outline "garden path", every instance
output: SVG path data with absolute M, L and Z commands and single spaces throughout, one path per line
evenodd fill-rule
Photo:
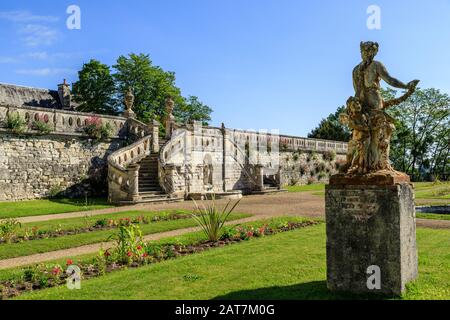
M 64 257 L 71 258 L 81 255 L 99 252 L 100 248 L 107 249 L 113 246 L 115 242 L 113 241 L 93 244 L 67 249 L 48 252 L 13 258 L 0 260 L 0 269 L 6 269 L 28 265 L 35 263 L 41 263 L 57 259 L 66 258 Z M 184 234 L 202 230 L 198 227 L 189 227 L 191 228 L 186 228 L 148 235 L 143 237 L 144 241 L 152 241 L 166 238 L 179 236 Z M 269 216 L 259 215 L 241 219 L 235 220 L 227 222 L 226 225 L 244 223 L 259 220 L 266 218 L 270 218 Z
M 261 195 L 245 196 L 239 204 L 235 211 L 245 213 L 261 216 L 275 216 L 298 215 L 308 217 L 324 217 L 325 211 L 325 207 L 323 197 L 315 195 L 311 192 L 291 192 L 287 193 L 281 193 L 270 195 Z M 119 212 L 138 210 L 158 211 L 169 210 L 193 210 L 195 207 L 193 201 L 184 201 L 186 202 L 151 204 L 141 204 L 133 206 L 127 206 L 104 209 L 92 211 L 57 214 L 40 216 L 25 217 L 17 219 L 23 223 L 28 223 L 61 219 L 83 217 L 87 215 L 92 216 L 109 214 Z M 450 220 L 441 220 L 417 219 L 417 226 L 433 228 L 441 228 L 450 229 Z M 226 200 L 217 200 L 217 204 L 225 204 Z

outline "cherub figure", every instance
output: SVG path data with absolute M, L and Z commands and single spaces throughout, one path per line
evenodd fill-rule
M 352 129 L 352 138 L 349 143 L 347 157 L 347 173 L 360 173 L 362 174 L 367 172 L 367 167 L 366 165 L 370 140 L 370 132 L 368 119 L 362 111 L 362 107 L 358 99 L 354 97 L 350 97 L 347 101 L 347 106 L 346 113 L 342 113 L 340 116 L 340 121 L 345 125 Z

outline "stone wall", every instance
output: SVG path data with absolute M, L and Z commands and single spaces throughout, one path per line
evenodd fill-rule
M 323 152 L 307 151 L 286 151 L 280 153 L 281 179 L 281 185 L 285 186 L 302 185 L 317 183 L 328 183 L 330 176 L 339 172 L 339 167 L 347 160 L 345 155 L 327 151 Z
M 83 196 L 85 188 L 92 194 L 105 193 L 107 188 L 106 176 L 107 172 L 107 156 L 121 147 L 123 141 L 119 139 L 114 139 L 104 142 L 95 142 L 89 139 L 75 136 L 55 135 L 42 136 L 32 135 L 21 135 L 11 134 L 4 131 L 0 133 L 0 201 L 11 200 L 24 200 L 44 197 L 61 192 L 64 196 Z
M 340 142 L 284 136 L 279 135 L 221 128 L 196 126 L 181 128 L 175 131 L 169 143 L 163 147 L 161 156 L 163 176 L 159 179 L 165 187 L 166 192 L 180 195 L 192 193 L 218 192 L 240 190 L 245 193 L 255 191 L 266 183 L 267 178 L 259 179 L 262 175 L 271 177 L 268 181 L 279 178 L 279 185 L 297 185 L 320 182 L 327 182 L 330 175 L 335 174 L 346 157 L 347 144 Z

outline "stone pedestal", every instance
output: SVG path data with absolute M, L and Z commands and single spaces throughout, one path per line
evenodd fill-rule
M 335 175 L 330 180 L 330 184 L 326 186 L 326 218 L 327 240 L 327 284 L 329 289 L 333 291 L 343 291 L 357 293 L 365 293 L 369 292 L 399 295 L 405 290 L 405 285 L 418 276 L 418 270 L 414 198 L 414 192 L 407 176 L 401 173 L 383 172 L 377 174 L 367 175 Z M 378 270 L 379 275 L 377 283 Z

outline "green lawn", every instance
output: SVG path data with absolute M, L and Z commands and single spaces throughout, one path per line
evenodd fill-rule
M 328 292 L 326 285 L 325 234 L 325 224 L 319 225 L 258 239 L 238 244 L 139 268 L 119 271 L 94 279 L 82 281 L 82 290 L 69 290 L 64 286 L 30 293 L 19 297 L 19 299 L 328 299 L 365 298 L 365 296 L 355 296 Z M 450 231 L 419 228 L 417 232 L 419 252 L 419 279 L 409 287 L 409 291 L 401 298 L 405 299 L 450 299 L 450 272 L 448 272 L 450 263 Z
M 325 184 L 309 184 L 311 185 L 291 186 L 287 186 L 283 188 L 287 189 L 290 192 L 310 192 L 312 191 L 314 195 L 325 195 Z
M 415 190 L 416 205 L 429 204 L 437 205 L 442 204 L 450 204 L 450 182 L 438 182 L 434 183 L 430 182 L 414 182 Z M 312 194 L 320 196 L 325 196 L 325 184 L 310 184 L 312 185 L 293 186 L 289 186 L 283 187 L 290 192 L 313 192 Z
M 92 232 L 46 239 L 26 241 L 20 243 L 6 244 L 0 244 L 0 259 L 4 259 L 29 255 L 64 249 L 106 241 L 110 236 L 116 234 L 117 230 L 112 229 Z M 197 223 L 191 218 L 189 219 L 167 221 L 162 221 L 154 223 L 140 225 L 141 231 L 145 235 L 163 232 L 190 227 L 197 226 Z M 230 215 L 228 220 L 234 220 L 244 218 L 251 215 L 245 214 L 234 213 Z
M 52 199 L 38 200 L 14 202 L 0 202 L 0 219 L 7 218 L 13 218 L 29 216 L 35 216 L 53 214 L 84 211 L 108 208 L 113 206 L 108 203 L 106 199 L 102 198 L 93 198 L 88 200 L 87 205 L 85 199 Z
M 416 213 L 416 217 L 418 218 L 436 220 L 450 220 L 450 214 L 442 214 L 424 213 Z

